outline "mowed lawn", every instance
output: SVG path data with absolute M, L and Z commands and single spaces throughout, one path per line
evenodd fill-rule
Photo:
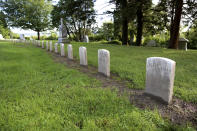
M 133 46 L 127 47 L 129 46 L 110 45 L 98 43 L 82 43 L 72 42 L 74 50 L 74 54 L 75 58 L 79 59 L 79 46 L 83 46 L 87 47 L 88 57 L 88 65 L 98 66 L 98 49 L 106 49 L 110 51 L 111 67 L 111 72 L 118 74 L 121 79 L 129 81 L 129 88 L 141 89 L 145 89 L 146 69 L 146 59 L 149 57 L 165 57 L 176 61 L 176 73 L 174 87 L 174 96 L 175 96 L 189 102 L 197 103 L 197 50 L 192 50 L 184 51 L 168 49 L 152 47 L 137 47 Z M 65 50 L 67 50 L 66 47 L 65 45 Z
M 193 130 L 191 128 L 184 126 L 185 128 L 171 124 L 166 120 L 162 119 L 160 115 L 156 111 L 140 110 L 129 103 L 127 96 L 118 97 L 117 93 L 106 89 L 98 88 L 101 86 L 100 82 L 93 78 L 91 78 L 73 69 L 69 69 L 62 64 L 55 63 L 52 59 L 52 56 L 48 55 L 43 49 L 30 46 L 24 46 L 24 44 L 17 43 L 17 46 L 10 43 L 0 42 L 0 131 L 19 131 L 24 130 L 31 131 L 44 130 L 42 131 L 51 130 L 90 130 L 147 130 L 145 131 L 152 130 Z M 89 55 L 90 60 L 92 59 Z

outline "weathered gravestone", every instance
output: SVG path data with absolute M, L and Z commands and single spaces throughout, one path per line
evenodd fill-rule
M 48 40 L 46 43 L 46 49 L 48 52 L 49 49 Z
M 58 43 L 69 43 L 69 41 L 67 37 L 67 31 L 66 27 L 63 22 L 63 18 L 62 17 L 60 21 L 61 23 L 59 26 L 59 32 Z
M 20 40 L 25 40 L 25 35 L 24 34 L 20 34 Z
M 89 38 L 86 34 L 84 37 L 84 41 L 85 43 L 89 43 Z
M 163 100 L 164 102 L 169 104 L 171 102 L 173 93 L 173 87 L 174 83 L 175 71 L 176 62 L 172 60 L 166 58 L 158 57 L 151 57 L 147 59 L 146 68 L 146 88 L 145 93 L 148 94 L 155 96 Z
M 55 49 L 55 53 L 58 53 L 58 43 L 55 43 L 54 47 Z
M 187 39 L 183 38 L 179 38 L 178 44 L 179 42 L 178 47 L 180 50 L 184 50 L 187 51 L 187 44 L 189 41 Z
M 87 58 L 87 51 L 86 47 L 79 47 L 79 53 L 80 61 L 80 65 L 84 65 L 84 66 L 88 65 Z
M 44 50 L 44 41 L 42 41 L 42 47 Z
M 157 45 L 155 40 L 150 40 L 147 44 L 147 46 L 151 47 L 155 47 Z
M 61 52 L 61 56 L 65 56 L 64 45 L 65 44 L 61 44 L 60 46 Z
M 99 49 L 98 52 L 98 72 L 99 72 L 103 74 L 108 77 L 110 76 L 110 52 L 107 50 L 103 49 Z
M 50 52 L 54 51 L 53 50 L 53 44 L 51 40 L 50 42 Z
M 67 47 L 68 55 L 68 59 L 71 59 L 72 61 L 73 57 L 73 49 L 71 44 L 70 43 Z
M 0 35 L 0 40 L 4 40 L 4 39 L 1 33 Z

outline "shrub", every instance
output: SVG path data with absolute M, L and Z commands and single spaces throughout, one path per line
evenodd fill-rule
M 145 37 L 143 44 L 145 47 L 150 40 L 155 40 L 157 45 L 155 46 L 160 47 L 167 47 L 168 45 L 169 35 L 162 33 L 164 34 L 157 34 L 159 35 Z
M 188 46 L 188 48 L 193 49 L 197 49 L 197 31 L 195 29 L 191 29 L 190 32 L 186 32 L 188 33 L 186 36 L 186 37 L 189 41 Z
M 101 35 L 90 35 L 89 38 L 90 41 L 100 41 L 104 40 L 104 37 Z
M 107 44 L 111 44 L 122 45 L 122 42 L 118 40 L 111 40 L 113 41 L 108 41 Z

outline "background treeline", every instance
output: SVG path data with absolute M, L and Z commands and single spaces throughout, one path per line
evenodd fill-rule
M 158 4 L 154 5 L 151 0 L 110 0 L 108 4 L 114 4 L 115 8 L 113 12 L 108 11 L 105 13 L 113 15 L 113 22 L 105 22 L 102 27 L 98 27 L 96 21 L 96 16 L 98 15 L 94 9 L 95 0 L 61 0 L 55 5 L 52 4 L 51 0 L 0 0 L 1 14 L 0 30 L 2 35 L 7 38 L 13 36 L 8 27 L 19 27 L 23 29 L 30 29 L 37 32 L 37 39 L 57 39 L 57 34 L 51 34 L 51 36 L 40 36 L 40 32 L 53 29 L 58 27 L 60 23 L 60 18 L 63 18 L 66 26 L 68 35 L 71 40 L 79 41 L 83 41 L 85 35 L 88 35 L 91 41 L 109 41 L 113 40 L 116 43 L 124 45 L 130 45 L 141 46 L 146 44 L 150 40 L 155 40 L 159 46 L 177 49 L 178 47 L 178 40 L 180 36 L 189 39 L 189 48 L 197 48 L 196 32 L 197 28 L 197 0 L 159 0 Z M 182 33 L 184 28 L 188 28 L 187 32 Z

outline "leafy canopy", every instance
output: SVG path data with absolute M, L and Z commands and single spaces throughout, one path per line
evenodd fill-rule
M 0 7 L 1 5 L 2 9 L 9 21 L 9 25 L 15 27 L 20 27 L 23 29 L 30 29 L 38 32 L 46 30 L 49 27 L 50 23 L 50 14 L 52 9 L 52 5 L 51 2 L 44 0 L 9 0 L 5 1 L 1 1 Z

